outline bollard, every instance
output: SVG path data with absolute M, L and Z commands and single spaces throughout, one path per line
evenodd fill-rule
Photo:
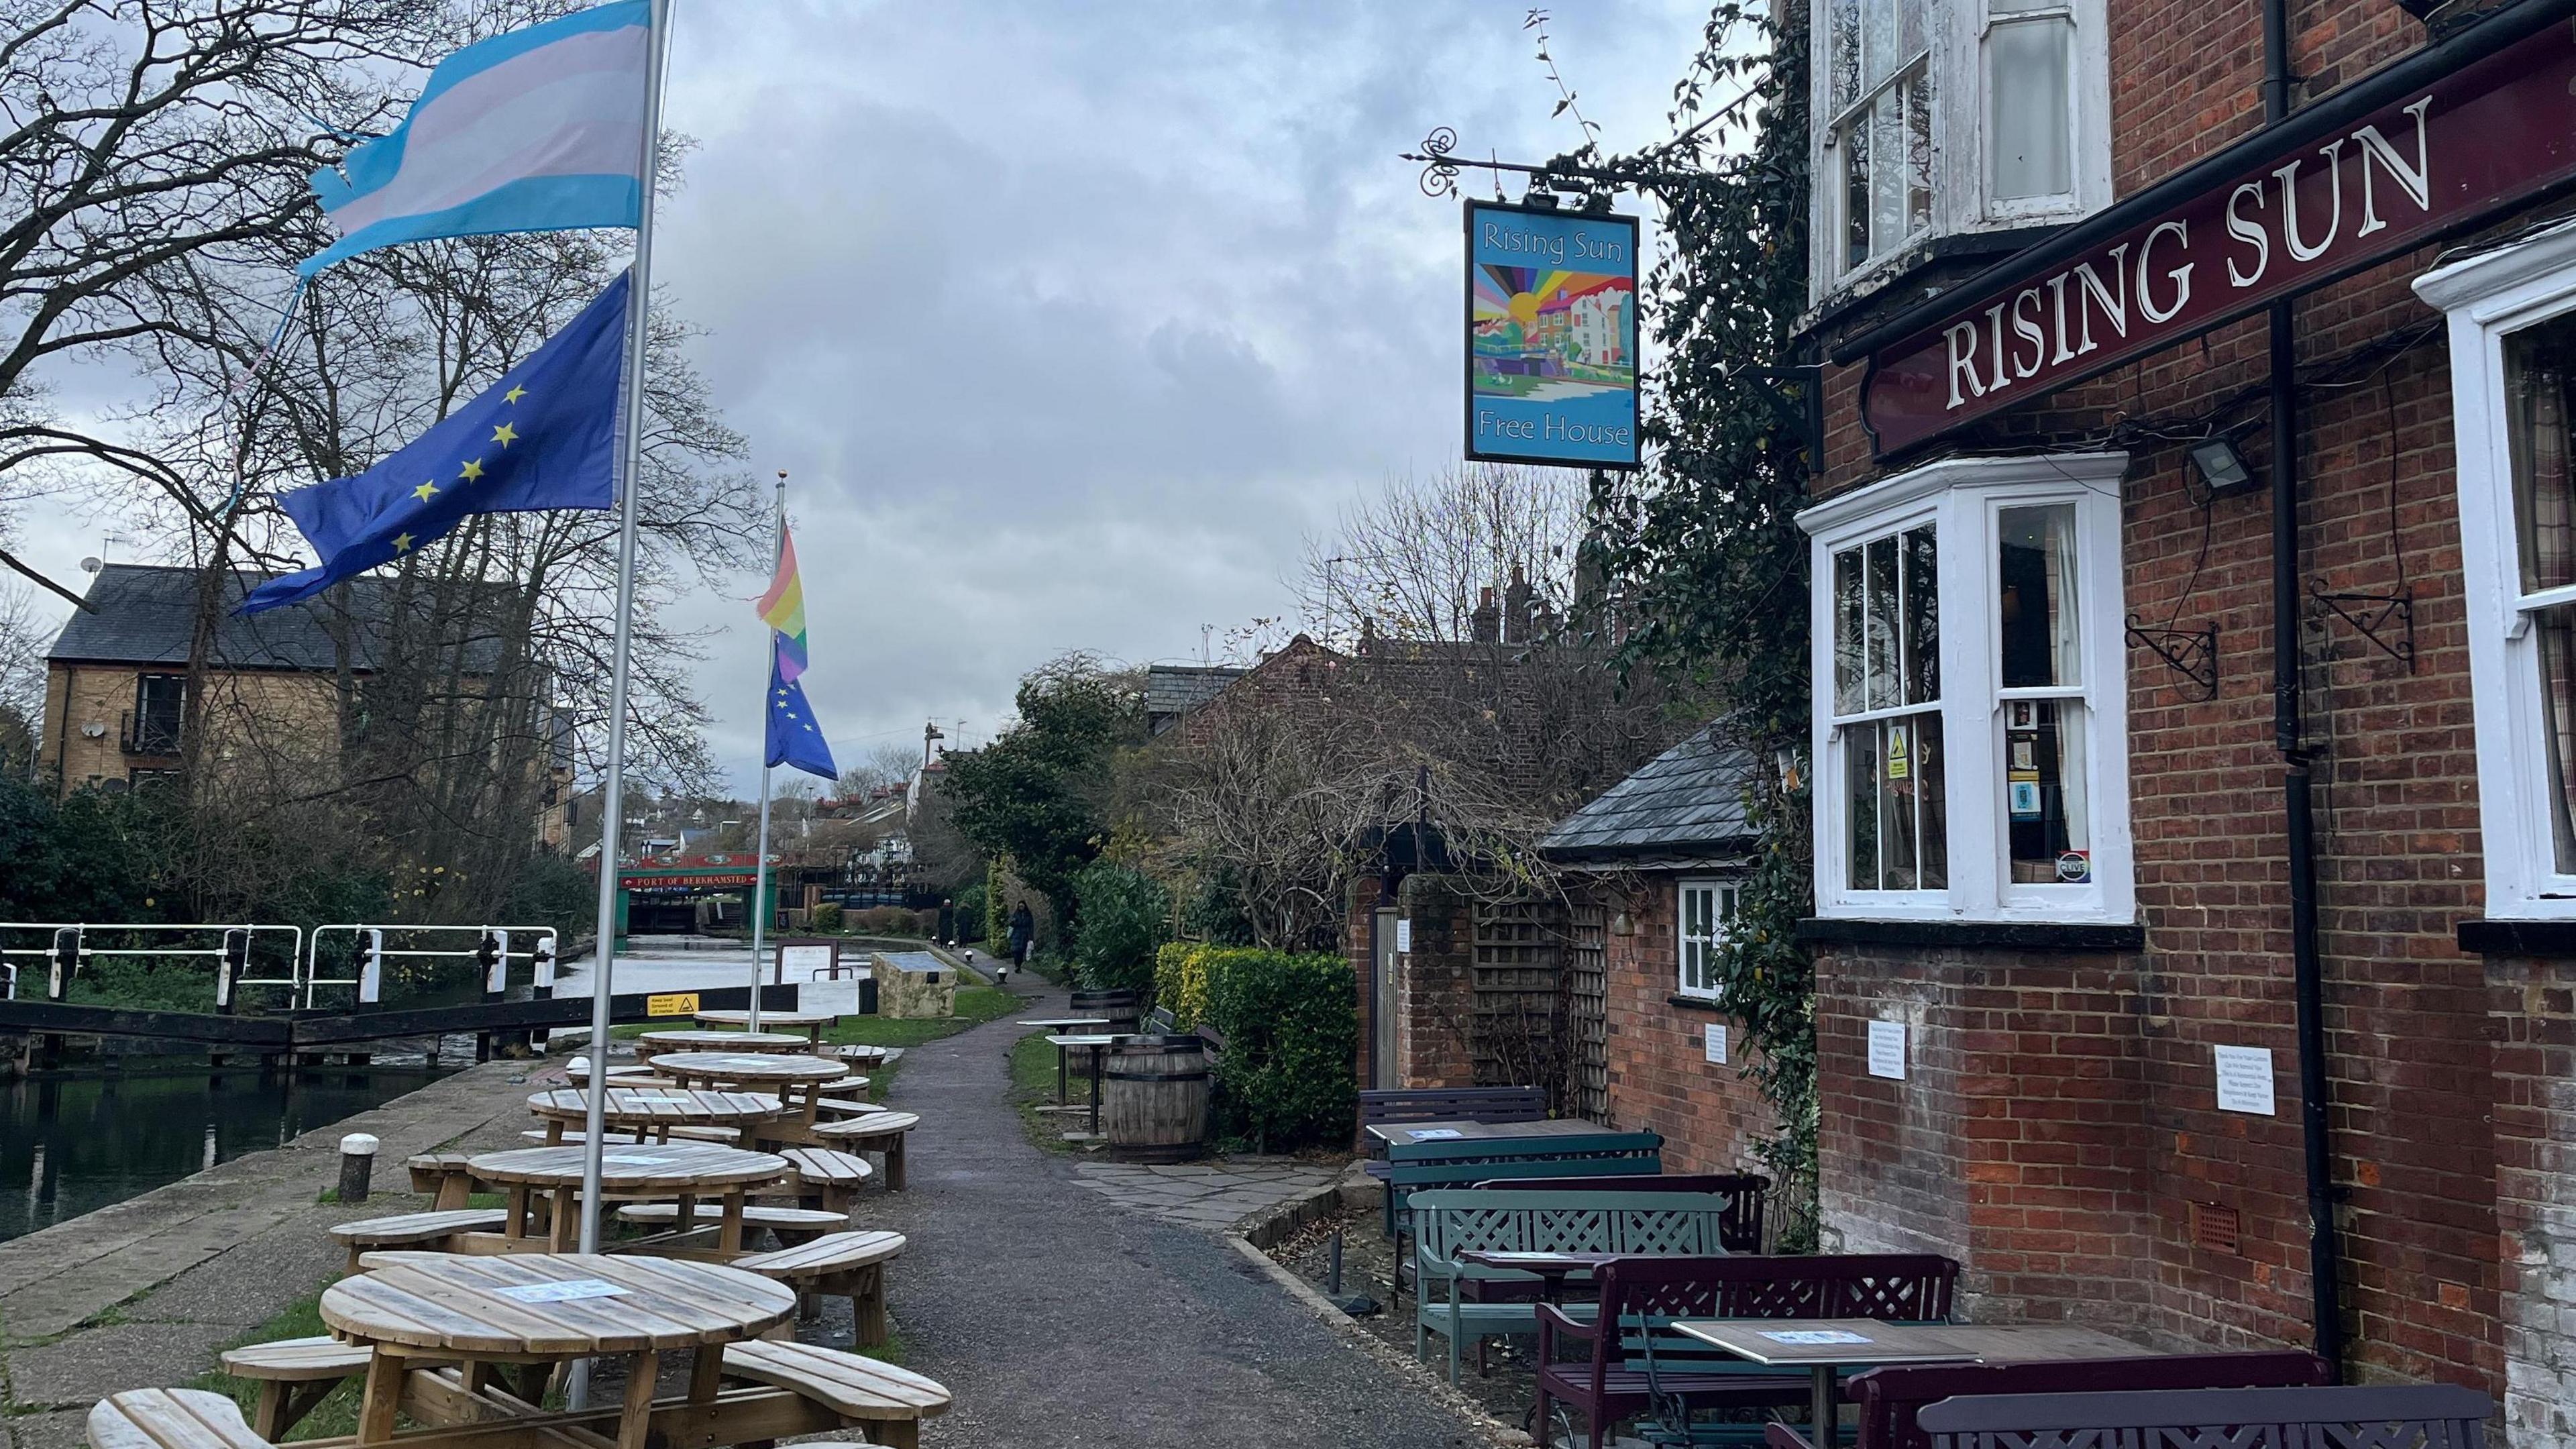
M 1344 1250 L 1343 1232 L 1337 1228 L 1330 1237 L 1327 1279 L 1327 1296 L 1339 1299 L 1342 1289 Z
M 373 1162 L 380 1143 L 374 1135 L 353 1132 L 340 1140 L 341 1160 L 338 1192 L 339 1202 L 345 1204 L 364 1203 L 369 1195 Z

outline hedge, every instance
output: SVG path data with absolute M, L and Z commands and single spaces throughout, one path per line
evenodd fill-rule
M 1097 990 L 1147 990 L 1153 985 L 1157 948 L 1164 942 L 1170 909 L 1169 893 L 1156 881 L 1126 866 L 1108 861 L 1095 861 L 1074 876 L 1076 907 L 1073 948 L 1078 978 L 1084 987 Z
M 1356 1092 L 1355 1067 L 1359 1033 L 1354 979 L 1347 962 L 1335 955 L 1297 955 L 1268 949 L 1175 944 L 1158 954 L 1155 976 L 1158 999 L 1185 1029 L 1203 1021 L 1224 1038 L 1216 1064 L 1215 1124 L 1219 1135 L 1269 1151 L 1348 1146 L 1355 1128 Z

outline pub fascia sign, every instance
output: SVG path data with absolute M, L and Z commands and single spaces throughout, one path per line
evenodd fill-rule
M 1975 420 L 2168 346 L 2412 248 L 2576 175 L 2576 37 L 2564 22 L 2536 32 L 2322 138 L 2306 137 L 2045 271 L 1978 288 L 1937 321 L 1871 353 L 1863 391 L 1863 417 L 1880 455 L 1895 453 Z

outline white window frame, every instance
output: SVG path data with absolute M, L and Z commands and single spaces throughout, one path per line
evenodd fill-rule
M 1811 538 L 1812 787 L 1817 913 L 1826 918 L 2103 924 L 2133 924 L 2135 917 L 2133 847 L 2129 810 L 2125 612 L 2120 550 L 2122 451 L 1940 460 L 1815 505 L 1797 516 Z M 1862 891 L 1847 886 L 1844 758 L 1832 708 L 1834 685 L 1832 570 L 1836 551 L 1929 520 L 1936 530 L 1940 682 L 1948 884 L 1940 890 Z M 2013 884 L 2003 794 L 2005 736 L 1999 658 L 1997 519 L 2002 509 L 2071 502 L 2076 507 L 2078 618 L 2085 664 L 2080 692 L 2088 725 L 2086 765 L 2092 878 L 2080 884 Z
M 1994 199 L 1984 121 L 1988 110 L 1984 38 L 1993 21 L 1986 0 L 1927 0 L 1927 74 L 1931 88 L 1932 214 L 1928 230 L 1847 268 L 1841 258 L 1845 210 L 1838 155 L 1828 143 L 1835 115 L 1827 44 L 1833 0 L 1810 0 L 1811 145 L 1811 298 L 1816 301 L 1885 273 L 1926 238 L 2076 220 L 2108 205 L 2112 199 L 2107 0 L 2064 0 L 2061 9 L 2075 21 L 2069 86 L 2073 191 L 2056 197 Z
M 2522 596 L 2504 373 L 2503 342 L 2511 332 L 2576 311 L 2576 225 L 2564 225 L 2521 242 L 2440 268 L 2414 282 L 2419 297 L 2447 314 L 2456 444 L 2456 477 L 2488 919 L 2576 920 L 2576 876 L 2556 871 L 2552 826 L 2543 797 L 2548 774 L 2536 632 L 2529 626 L 2528 608 L 2575 600 L 2564 588 L 2528 598 Z
M 1710 952 L 1727 937 L 1726 925 L 1740 908 L 1741 881 L 1711 877 L 1692 877 L 1679 880 L 1675 888 L 1676 995 L 1692 999 L 1715 1001 L 1719 994 L 1713 971 L 1703 970 L 1708 979 L 1702 986 L 1691 982 L 1690 949 L 1695 942 Z M 1689 898 L 1694 891 L 1708 891 L 1711 896 L 1711 933 L 1705 937 L 1694 937 L 1690 932 Z

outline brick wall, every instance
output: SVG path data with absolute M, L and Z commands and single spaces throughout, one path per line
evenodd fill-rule
M 2498 1308 L 2505 1373 L 2505 1421 L 2514 1443 L 2570 1442 L 2576 1433 L 2576 1344 L 2564 1327 L 2576 1310 L 2576 1153 L 2576 1097 L 2568 1087 L 2576 1078 L 2576 963 L 2501 958 L 2490 963 L 2490 1006 L 2495 1028 L 2495 1204 L 2501 1256 Z
M 1663 1156 L 1667 1172 L 1707 1173 L 1760 1170 L 1754 1147 L 1774 1134 L 1776 1118 L 1743 1068 L 1751 1058 L 1739 1023 L 1704 1006 L 1675 1004 L 1678 975 L 1676 948 L 1677 875 L 1624 875 L 1597 887 L 1610 920 L 1605 936 L 1607 1062 L 1612 1124 L 1622 1130 L 1651 1130 L 1664 1136 Z M 1707 1062 L 1704 1033 L 1712 1024 L 1728 1030 L 1728 1064 Z
M 1473 940 L 1469 900 L 1443 877 L 1416 875 L 1407 878 L 1398 889 L 1398 919 L 1410 922 L 1412 950 L 1398 955 L 1398 1082 L 1405 1088 L 1476 1086 L 1471 1026 L 1473 1017 L 1472 978 Z
M 1824 948 L 1818 968 L 1825 1220 L 1847 1248 L 1937 1246 L 1962 1256 L 1979 1311 L 2092 1317 L 2200 1344 L 2306 1343 L 2309 1294 L 2279 758 L 2274 743 L 2268 499 L 2197 500 L 2180 445 L 2132 444 L 2123 510 L 2126 605 L 2147 624 L 2218 628 L 2219 694 L 2207 701 L 2142 647 L 2128 653 L 2129 751 L 2142 955 Z M 2434 263 L 2428 248 L 2299 301 L 2301 579 L 2329 592 L 2413 593 L 2416 659 L 2411 669 L 2303 599 L 2300 667 L 2315 771 L 2320 904 L 2347 1313 L 2359 1375 L 2518 1384 L 2517 1412 L 2561 1441 L 2559 1366 L 2576 1360 L 2576 1313 L 2559 1323 L 2562 1202 L 2576 1203 L 2550 1146 L 2567 1132 L 2543 1086 L 2566 1080 L 2563 1015 L 2545 1026 L 2489 992 L 2486 964 L 2457 950 L 2455 926 L 2482 908 L 2445 342 L 2407 284 Z M 2124 195 L 2242 134 L 2259 120 L 2260 6 L 2253 0 L 2159 0 L 2111 6 L 2116 184 Z M 2260 417 L 2265 335 L 2259 320 L 2228 328 L 1996 420 L 1958 441 L 1966 448 L 2092 447 L 2116 423 L 2168 438 Z M 2293 3 L 2294 68 L 2315 96 L 2422 42 L 2422 29 L 2390 4 Z M 2216 1111 L 2211 1045 L 2270 1047 L 2276 1065 L 2278 1116 Z M 1828 493 L 1876 476 L 1856 417 L 1857 367 L 1828 379 Z M 1916 1031 L 1913 1080 L 1882 1083 L 1860 1070 L 1864 1022 L 1902 1016 Z M 2194 1243 L 2193 1205 L 2237 1215 L 2236 1252 Z M 2258 473 L 2270 476 L 2260 428 L 2242 436 Z

